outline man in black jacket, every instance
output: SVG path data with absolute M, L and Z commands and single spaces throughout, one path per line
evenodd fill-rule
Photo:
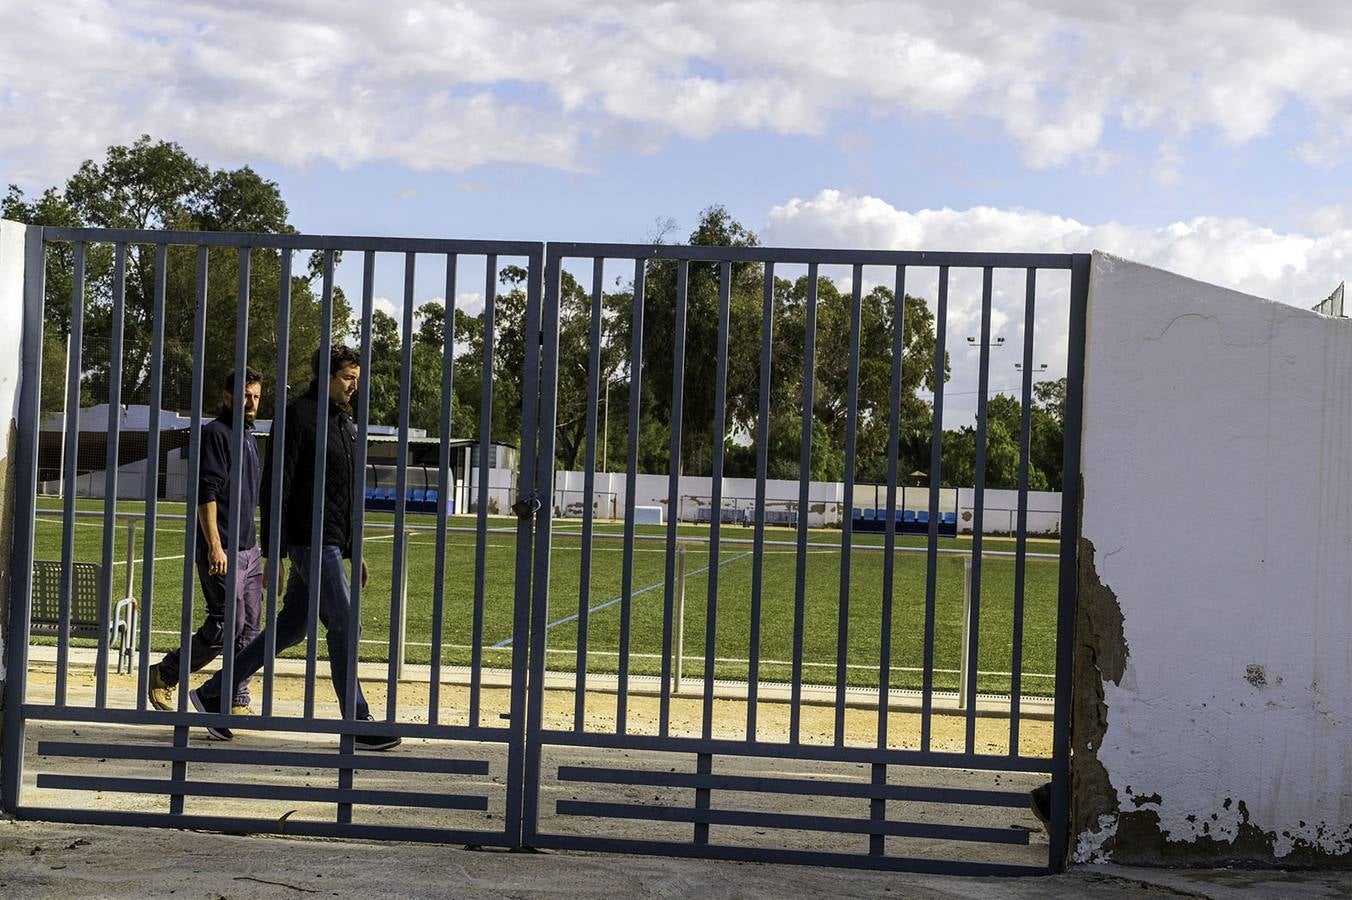
M 200 442 L 197 519 L 196 566 L 206 606 L 206 617 L 189 644 L 189 671 L 196 672 L 218 657 L 222 650 L 229 549 L 238 549 L 234 644 L 238 655 L 260 630 L 263 577 L 254 521 L 259 489 L 259 456 L 252 429 L 261 396 L 262 375 L 252 368 L 246 368 L 243 404 L 234 403 L 234 371 L 225 378 L 220 414 L 202 428 Z M 149 668 L 148 699 L 156 709 L 173 710 L 173 691 L 180 680 L 180 649 L 175 649 Z M 233 537 L 229 534 L 232 419 L 238 407 L 243 415 L 243 470 L 241 479 L 239 533 Z M 232 714 L 252 715 L 247 678 L 237 686 L 232 701 Z
M 319 378 L 328 377 L 329 403 L 324 415 L 326 436 L 324 481 L 322 492 L 322 526 L 319 569 L 319 617 L 326 630 L 331 679 L 342 709 L 346 710 L 347 662 L 349 642 L 358 640 L 358 634 L 349 632 L 350 584 L 345 560 L 350 560 L 356 474 L 354 446 L 357 437 L 351 416 L 351 404 L 361 377 L 360 358 L 354 349 L 335 343 L 326 357 L 320 350 L 314 357 L 316 380 L 306 393 L 287 404 L 283 450 L 280 522 L 271 522 L 272 453 L 268 458 L 262 480 L 262 521 L 266 550 L 273 527 L 280 528 L 281 546 L 291 562 L 291 572 L 275 626 L 277 652 L 300 643 L 305 638 L 311 575 L 311 526 L 314 507 L 314 465 L 319 423 Z M 234 672 L 235 688 L 264 665 L 265 634 L 261 633 L 237 656 Z M 219 672 L 189 696 L 196 710 L 219 712 L 223 681 Z M 365 734 L 355 737 L 358 749 L 387 750 L 401 743 L 397 736 Z M 373 719 L 359 684 L 354 679 L 356 720 Z M 209 735 L 222 741 L 233 738 L 229 728 L 208 726 Z M 360 574 L 364 588 L 369 574 L 364 559 Z M 279 560 L 276 569 L 279 582 L 285 566 Z

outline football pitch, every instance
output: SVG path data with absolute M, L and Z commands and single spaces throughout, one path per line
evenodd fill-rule
M 587 671 L 610 674 L 618 671 L 623 591 L 623 523 L 598 522 L 594 530 L 589 591 L 580 599 L 582 549 L 581 520 L 555 519 L 552 542 L 546 661 L 551 671 L 575 671 L 581 608 L 587 611 Z M 810 683 L 835 684 L 841 587 L 841 531 L 811 530 L 805 558 L 803 680 Z M 753 567 L 752 528 L 724 525 L 719 546 L 714 677 L 745 682 L 749 669 Z M 759 648 L 761 681 L 791 681 L 798 556 L 793 529 L 767 528 L 763 565 Z M 847 683 L 865 687 L 879 684 L 883 597 L 883 534 L 855 534 L 850 558 Z M 927 565 L 925 536 L 898 536 L 894 558 L 890 677 L 893 688 L 920 688 L 922 678 Z M 633 556 L 629 662 L 631 675 L 660 674 L 667 551 L 664 526 L 638 526 Z M 977 690 L 1003 694 L 1010 691 L 1014 621 L 1015 561 L 1012 556 L 982 555 Z M 484 568 L 481 650 L 484 667 L 510 667 L 516 563 L 515 519 L 491 516 L 483 540 Z M 442 624 L 442 664 L 467 666 L 472 660 L 476 557 L 481 542 L 473 516 L 448 519 Z M 142 597 L 143 520 L 137 520 L 133 593 L 151 617 L 153 651 L 162 652 L 177 647 L 182 613 L 185 522 L 161 518 L 157 523 L 152 597 Z M 1052 694 L 1059 562 L 1034 556 L 1025 562 L 1021 691 L 1032 696 Z M 401 587 L 393 568 L 393 514 L 368 511 L 363 552 L 372 576 L 361 596 L 362 660 L 388 659 L 392 600 Z M 956 690 L 963 630 L 964 554 L 970 558 L 970 537 L 940 538 L 941 549 L 962 552 L 938 556 L 935 583 L 934 687 L 939 690 Z M 407 570 L 406 661 L 425 664 L 430 660 L 436 551 L 435 516 L 410 514 Z M 693 678 L 703 674 L 710 573 L 709 526 L 681 525 L 678 534 L 685 543 L 684 672 Z M 60 560 L 63 516 L 59 500 L 39 498 L 35 530 L 35 559 Z M 102 563 L 103 521 L 80 515 L 74 529 L 74 560 Z M 123 595 L 126 581 L 126 520 L 118 520 L 111 584 L 114 602 Z M 1014 551 L 1013 539 L 986 537 L 985 553 Z M 1029 554 L 1056 554 L 1056 542 L 1029 540 Z M 200 621 L 203 605 L 195 574 L 191 631 Z M 160 502 L 159 515 L 184 515 L 183 503 Z M 121 501 L 118 512 L 143 516 L 143 502 Z M 80 500 L 81 512 L 102 512 L 103 501 Z M 284 655 L 304 657 L 303 643 Z

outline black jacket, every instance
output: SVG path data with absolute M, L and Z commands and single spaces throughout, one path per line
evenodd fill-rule
M 318 383 L 287 404 L 282 458 L 281 507 L 281 545 L 284 553 L 291 544 L 309 546 L 311 542 L 312 499 L 315 470 L 315 448 L 318 420 Z M 350 558 L 353 515 L 356 431 L 351 417 L 330 401 L 327 420 L 327 451 L 323 497 L 323 516 L 322 545 L 339 547 L 344 557 Z M 261 504 L 262 529 L 266 538 L 263 548 L 264 556 L 269 552 L 271 534 L 271 496 L 274 453 L 271 442 L 279 437 L 274 434 L 271 438 L 262 479 Z

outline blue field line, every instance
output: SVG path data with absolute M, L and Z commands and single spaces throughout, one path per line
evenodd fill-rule
M 623 599 L 621 595 L 589 608 L 588 613 L 594 613 L 618 603 Z M 630 597 L 636 597 L 656 589 L 665 585 L 665 579 L 653 583 L 633 592 Z M 546 631 L 555 627 L 575 620 L 579 617 L 579 613 L 573 613 L 546 625 Z M 748 551 L 720 561 L 719 568 L 732 562 L 751 555 L 755 551 Z M 500 649 L 511 645 L 513 638 L 510 637 L 492 645 L 490 649 Z M 685 573 L 689 576 L 707 572 L 711 567 L 707 565 L 698 569 Z

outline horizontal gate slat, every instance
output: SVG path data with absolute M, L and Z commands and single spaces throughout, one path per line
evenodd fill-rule
M 703 753 L 726 756 L 864 763 L 876 763 L 937 768 L 1047 773 L 1053 761 L 1043 758 L 860 747 L 753 742 L 719 739 L 682 738 L 585 732 L 544 731 L 540 736 L 543 745 L 688 753 Z
M 287 819 L 189 815 L 94 809 L 79 810 L 56 807 L 20 806 L 14 812 L 16 819 L 76 824 L 124 825 L 195 830 L 220 830 L 257 834 L 281 834 L 312 837 L 341 838 L 356 838 L 418 842 L 461 843 L 478 846 L 512 846 L 501 830 L 487 831 L 464 829 L 443 829 L 406 826 L 321 822 L 292 818 Z
M 421 793 L 263 784 L 228 784 L 207 782 L 44 774 L 38 774 L 37 787 L 50 789 L 195 796 L 266 800 L 310 801 L 324 803 L 345 803 L 442 809 L 487 810 L 488 797 L 467 795 Z
M 558 772 L 558 780 L 592 783 L 704 788 L 715 790 L 899 800 L 914 802 L 944 803 L 1022 808 L 1028 806 L 1028 793 L 1022 792 L 983 791 L 970 789 L 895 785 L 879 785 L 852 782 L 732 775 L 704 775 L 696 773 L 562 766 Z
M 953 825 L 765 812 L 744 810 L 729 810 L 570 800 L 559 800 L 555 806 L 559 815 L 649 820 L 668 822 L 686 822 L 861 834 L 883 834 L 891 836 L 1007 844 L 1029 844 L 1028 832 L 1022 829 Z
M 277 731 L 305 733 L 398 735 L 404 737 L 498 743 L 508 743 L 511 730 L 504 728 L 471 727 L 413 723 L 361 722 L 314 718 L 187 713 L 154 710 L 143 712 L 132 709 L 120 709 L 26 704 L 22 705 L 25 719 L 126 725 L 203 727 L 214 725 L 258 731 Z
M 443 774 L 488 775 L 489 763 L 483 760 L 435 759 L 331 753 L 188 747 L 176 747 L 164 745 L 118 745 L 39 741 L 38 755 L 84 758 L 194 762 L 227 765 L 261 765 L 352 769 L 371 771 L 400 771 Z

